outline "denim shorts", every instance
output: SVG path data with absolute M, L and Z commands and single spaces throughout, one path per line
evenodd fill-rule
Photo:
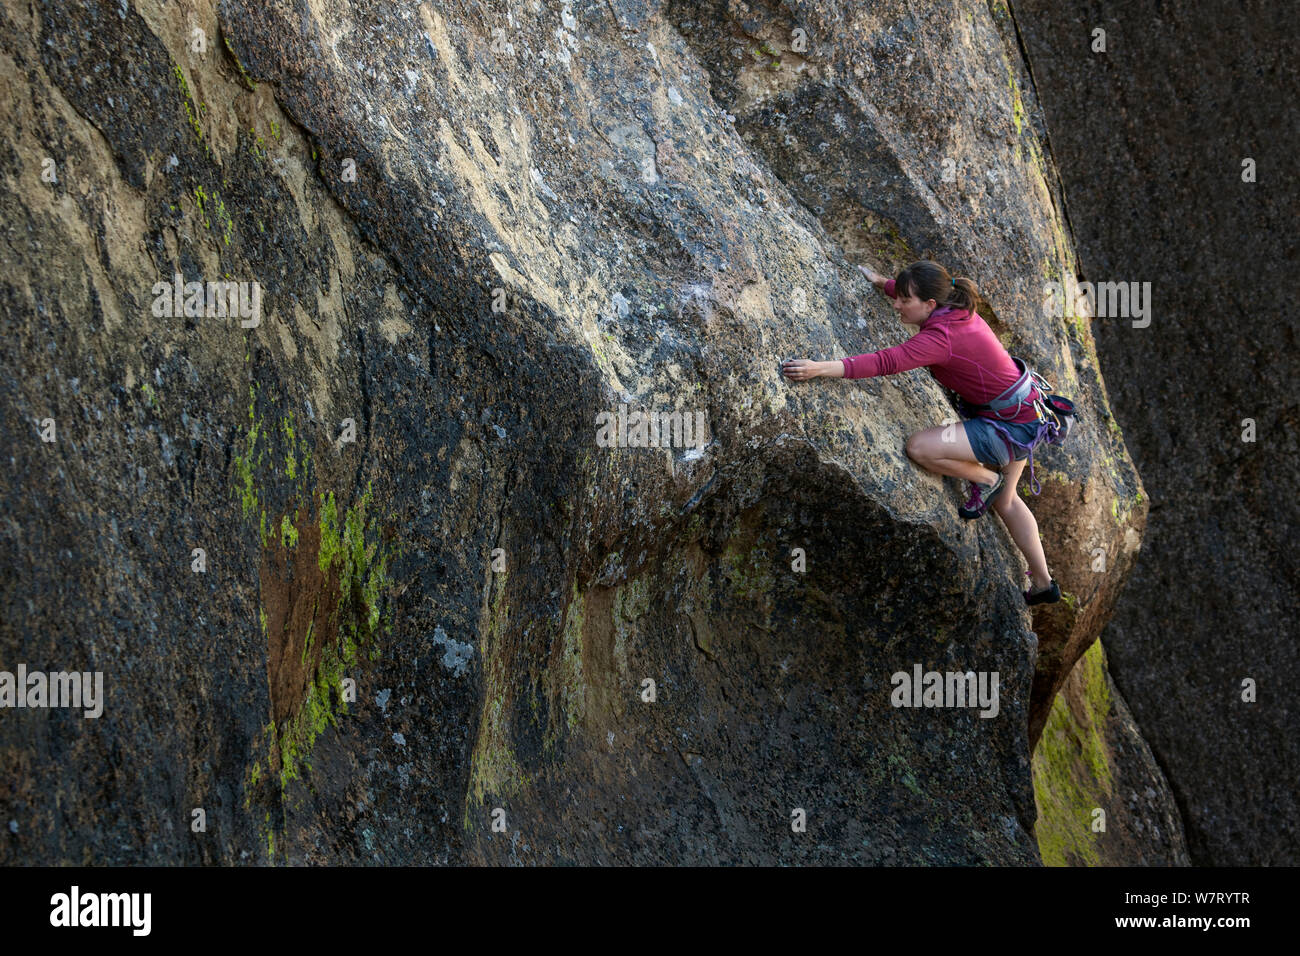
M 1012 451 L 1014 447 L 1014 460 L 1018 461 L 1027 458 L 1027 452 L 1023 449 L 1009 445 L 999 431 L 986 418 L 976 417 L 964 421 L 967 437 L 977 461 L 1001 469 L 1013 460 Z M 1039 422 L 1025 423 L 999 422 L 1017 441 L 1029 444 L 1036 435 Z

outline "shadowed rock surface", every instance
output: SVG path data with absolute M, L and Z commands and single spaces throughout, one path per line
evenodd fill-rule
M 1192 863 L 1200 865 L 1294 865 L 1300 855 L 1296 781 L 1300 774 L 1295 695 L 1300 659 L 1292 618 L 1300 597 L 1300 572 L 1293 534 L 1300 524 L 1295 367 L 1298 321 L 1290 300 L 1297 272 L 1295 163 L 1288 133 L 1300 128 L 1292 11 L 1280 5 L 1252 2 L 1058 4 L 1029 0 L 1014 5 L 1062 170 L 1083 276 L 1095 282 L 1150 282 L 1154 316 L 1146 329 L 1114 317 L 1092 322 L 1116 414 L 1151 497 L 1151 518 L 1140 561 L 1104 635 L 1114 677 L 1178 800 Z M 1095 28 L 1106 30 L 1107 52 L 1091 52 Z M 1256 703 L 1242 701 L 1247 678 L 1258 686 Z M 1255 182 L 1242 181 L 1246 158 L 1255 163 Z
M 1109 411 L 1087 322 L 1042 317 L 1042 282 L 1076 273 L 1056 178 L 1006 10 L 1001 5 L 589 3 L 558 7 L 308 2 L 33 6 L 5 0 L 0 45 L 8 173 L 0 184 L 5 546 L 0 666 L 104 671 L 106 713 L 92 722 L 62 709 L 6 711 L 0 724 L 0 807 L 16 825 L 0 836 L 0 862 L 1038 863 L 1029 753 L 1069 672 L 1105 624 L 1139 548 L 1147 503 Z M 903 341 L 903 329 L 851 263 L 866 260 L 888 273 L 924 256 L 979 282 L 993 329 L 1081 407 L 1071 444 L 1039 457 L 1036 513 L 1065 602 L 1031 616 L 1023 606 L 1021 560 L 999 522 L 958 520 L 959 483 L 920 472 L 902 452 L 907 435 L 953 415 L 940 387 L 922 370 L 886 379 L 791 386 L 777 374 L 781 357 L 851 355 Z M 1000 711 L 892 708 L 889 675 L 912 669 L 998 672 Z M 594 419 L 620 406 L 705 413 L 703 448 L 603 448 Z M 165 314 L 174 274 L 186 282 L 260 282 L 261 320 Z M 795 809 L 807 811 L 808 833 L 790 831 Z M 207 832 L 190 832 L 193 809 L 206 811 Z

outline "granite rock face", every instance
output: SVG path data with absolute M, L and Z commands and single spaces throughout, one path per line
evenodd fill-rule
M 1294 865 L 1300 857 L 1296 781 L 1300 776 L 1295 688 L 1300 666 L 1293 615 L 1300 591 L 1294 532 L 1300 523 L 1295 354 L 1300 323 L 1289 300 L 1298 266 L 1293 220 L 1298 200 L 1288 132 L 1300 127 L 1292 20 L 1280 6 L 1258 3 L 1058 4 L 1029 0 L 1013 4 L 1066 188 L 1081 273 L 1093 282 L 1150 283 L 1152 318 L 1145 328 L 1117 317 L 1092 322 L 1116 416 L 1151 497 L 1150 521 L 1140 560 L 1104 634 L 1114 678 L 1171 786 L 1185 824 L 1190 861 L 1198 865 Z M 1101 29 L 1106 51 L 1093 49 Z
M 1106 624 L 1139 549 L 1148 505 L 1109 408 L 1087 322 L 1043 315 L 1042 282 L 1076 276 L 1058 179 L 1007 11 L 1002 5 L 924 3 L 455 5 L 285 0 L 81 5 L 0 3 L 0 116 L 11 131 L 0 192 L 5 522 L 0 668 L 103 673 L 104 714 L 91 720 L 63 707 L 0 713 L 0 809 L 19 825 L 0 834 L 0 862 L 105 863 L 1039 863 L 1029 754 L 1069 673 Z M 852 263 L 893 271 L 925 256 L 979 282 L 991 326 L 1081 407 L 1072 443 L 1040 456 L 1034 509 L 1066 602 L 1030 615 L 1020 598 L 1024 566 L 998 520 L 960 521 L 960 483 L 919 472 L 902 451 L 908 435 L 954 416 L 940 388 L 921 370 L 887 379 L 790 385 L 777 374 L 782 357 L 852 355 L 903 341 L 904 331 Z M 891 676 L 913 670 L 997 672 L 998 710 L 891 706 Z M 621 408 L 699 414 L 704 429 L 670 447 L 605 447 L 596 422 Z

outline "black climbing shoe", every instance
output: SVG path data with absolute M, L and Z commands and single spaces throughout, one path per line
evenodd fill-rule
M 989 486 L 975 482 L 969 482 L 970 496 L 965 505 L 958 509 L 959 516 L 964 519 L 974 519 L 983 515 L 1002 490 L 1004 483 L 1004 476 L 999 470 L 995 484 Z
M 1025 600 L 1027 605 L 1033 605 L 1045 603 L 1054 603 L 1061 600 L 1061 593 L 1057 582 L 1053 579 L 1048 587 L 1038 591 L 1032 591 L 1023 592 Z

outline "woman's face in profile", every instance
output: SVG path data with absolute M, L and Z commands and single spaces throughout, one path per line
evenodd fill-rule
M 903 324 L 916 325 L 925 320 L 938 304 L 933 300 L 920 300 L 914 296 L 906 296 L 899 294 L 892 301 L 893 308 L 899 313 L 900 320 Z

